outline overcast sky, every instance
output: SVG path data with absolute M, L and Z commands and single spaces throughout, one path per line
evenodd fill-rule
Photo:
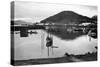
M 73 11 L 79 14 L 86 16 L 91 17 L 95 15 L 97 15 L 97 7 L 95 6 L 90 6 L 82 5 L 84 6 L 80 5 L 73 5 L 59 4 L 54 4 L 46 3 L 42 3 L 38 2 L 40 3 L 28 1 L 27 2 L 23 1 L 15 1 L 15 5 L 14 8 L 15 10 L 14 17 L 15 15 L 14 19 L 17 20 L 23 20 L 31 22 L 35 23 L 33 22 L 38 22 L 48 17 L 58 13 L 62 11 Z

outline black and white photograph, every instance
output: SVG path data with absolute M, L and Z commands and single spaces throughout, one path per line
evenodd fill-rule
M 11 30 L 10 32 L 11 36 L 11 65 L 17 66 L 28 65 L 50 64 L 59 63 L 68 63 L 79 62 L 96 61 L 98 60 L 97 56 L 98 52 L 98 14 L 98 8 L 97 6 L 87 5 L 68 4 L 64 4 L 48 3 L 40 2 L 22 1 L 13 1 L 10 3 L 11 13 L 11 21 L 10 19 L 11 26 L 10 24 Z

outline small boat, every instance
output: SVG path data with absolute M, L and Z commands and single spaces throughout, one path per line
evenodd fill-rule
M 37 34 L 37 32 L 35 31 L 31 31 L 27 33 L 31 34 Z

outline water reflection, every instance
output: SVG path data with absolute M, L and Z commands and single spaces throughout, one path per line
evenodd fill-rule
M 78 37 L 83 36 L 81 35 L 86 35 L 86 33 L 80 32 L 75 32 L 73 31 L 67 32 L 67 30 L 62 29 L 57 32 L 52 32 L 52 35 L 54 35 L 62 39 L 63 40 L 72 40 L 77 38 Z
M 84 54 L 88 52 L 96 52 L 95 46 L 97 46 L 97 39 L 91 38 L 91 41 L 89 41 L 89 36 L 86 35 L 81 32 L 79 33 L 78 34 L 73 32 L 74 33 L 70 32 L 72 33 L 65 32 L 65 30 L 62 30 L 64 31 L 60 31 L 59 33 L 52 32 L 53 36 L 53 45 L 58 47 L 59 48 L 55 48 L 54 51 L 54 55 L 50 55 L 50 57 L 60 57 L 64 56 L 64 55 L 66 52 L 70 54 L 76 54 L 74 55 L 80 54 Z M 30 36 L 26 37 L 20 37 L 20 34 L 14 34 L 15 38 L 14 41 L 15 39 L 14 49 L 15 47 L 15 59 L 18 60 L 32 59 L 37 58 L 48 58 L 47 53 L 47 48 L 45 44 L 46 44 L 46 38 L 48 34 L 46 31 L 42 30 L 29 30 L 30 33 L 30 31 L 34 32 L 34 31 L 38 33 L 36 34 L 27 34 Z M 41 43 L 43 40 L 43 49 L 41 49 Z M 41 37 L 43 34 L 44 38 L 42 40 Z M 17 32 L 19 32 L 18 30 Z

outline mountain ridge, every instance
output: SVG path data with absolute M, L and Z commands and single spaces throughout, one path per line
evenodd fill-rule
M 11 25 L 17 25 L 26 24 L 30 25 L 34 23 L 23 21 L 25 20 L 18 20 L 14 21 L 16 20 L 11 20 Z
M 80 23 L 86 21 L 91 21 L 91 18 L 90 18 L 86 16 L 84 16 L 72 11 L 63 11 L 59 13 L 49 17 L 39 22 L 44 23 L 49 23 L 47 22 L 56 23 L 67 23 L 65 24 L 70 23 Z

